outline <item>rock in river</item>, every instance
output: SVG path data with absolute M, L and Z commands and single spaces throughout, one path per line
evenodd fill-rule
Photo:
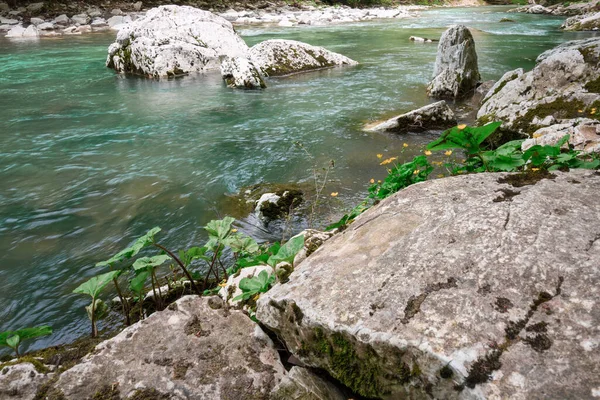
M 249 59 L 242 57 L 225 57 L 221 63 L 221 75 L 229 87 L 245 89 L 257 89 L 266 88 L 266 85 L 258 70 Z
M 433 129 L 443 129 L 448 128 L 456 124 L 456 119 L 454 113 L 449 107 L 444 100 L 440 101 L 392 118 L 384 122 L 366 128 L 367 131 L 381 131 L 398 133 L 415 132 L 420 132 Z
M 331 375 L 363 396 L 386 399 L 415 398 L 456 399 L 592 399 L 600 389 L 600 220 L 600 176 L 595 171 L 575 170 L 565 173 L 530 175 L 497 173 L 468 175 L 429 181 L 410 186 L 361 215 L 345 231 L 338 233 L 295 268 L 286 284 L 278 284 L 258 300 L 257 318 L 281 337 L 293 354 L 308 366 L 326 369 Z
M 247 55 L 248 48 L 244 41 L 236 34 L 230 22 L 207 11 L 185 6 L 167 5 L 149 10 L 144 18 L 139 19 L 124 27 L 118 32 L 116 42 L 109 47 L 106 65 L 121 73 L 133 73 L 158 78 L 185 74 L 220 68 L 220 56 L 238 57 Z
M 450 98 L 454 99 L 466 96 L 476 88 L 480 80 L 475 43 L 471 33 L 467 27 L 462 25 L 454 25 L 442 34 L 438 48 L 433 77 L 427 89 L 429 96 L 440 98 Z
M 323 48 L 292 40 L 273 39 L 264 41 L 254 46 L 250 49 L 250 58 L 259 69 L 267 76 L 278 76 L 307 71 L 345 65 L 357 65 L 357 62 L 343 55 L 329 51 Z
M 540 122 L 549 117 L 561 124 L 571 123 L 578 118 L 598 119 L 600 108 L 600 71 L 597 66 L 600 59 L 600 37 L 569 42 L 540 54 L 532 71 L 525 73 L 517 70 L 504 75 L 500 84 L 489 93 L 477 116 L 481 123 L 497 120 L 502 121 L 505 129 L 530 135 L 545 125 Z

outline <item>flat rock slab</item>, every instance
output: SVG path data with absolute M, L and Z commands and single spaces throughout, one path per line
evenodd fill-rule
M 401 115 L 392 118 L 386 121 L 369 125 L 364 128 L 368 131 L 376 131 L 398 133 L 417 132 L 421 132 L 434 129 L 443 129 L 451 127 L 457 122 L 454 112 L 450 109 L 446 102 L 443 100 L 425 106 Z
M 155 313 L 148 318 L 128 328 L 113 338 L 98 345 L 95 351 L 80 364 L 63 373 L 55 386 L 68 399 L 86 399 L 102 393 L 109 398 L 126 398 L 136 395 L 140 398 L 175 399 L 268 399 L 274 387 L 279 384 L 286 374 L 271 340 L 242 312 L 224 310 L 222 301 L 218 297 L 202 298 L 195 296 L 186 296 L 174 303 L 165 311 Z
M 257 318 L 280 335 L 292 352 L 307 365 L 326 369 L 330 374 L 361 395 L 377 398 L 545 399 L 594 398 L 600 391 L 600 173 L 577 169 L 569 173 L 555 172 L 534 183 L 526 176 L 501 173 L 468 175 L 424 182 L 406 188 L 360 216 L 347 230 L 333 237 L 297 267 L 286 284 L 278 284 L 258 300 Z

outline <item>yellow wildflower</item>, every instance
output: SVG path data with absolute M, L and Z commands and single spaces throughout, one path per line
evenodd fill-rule
M 239 230 L 237 229 L 233 228 L 235 229 L 231 229 L 232 234 L 233 233 L 235 233 Z
M 431 151 L 427 150 L 423 152 L 425 153 L 424 154 L 427 156 L 431 155 L 433 153 Z
M 535 171 L 539 171 L 541 169 L 539 168 L 532 168 L 531 170 L 535 172 Z
M 378 180 L 377 183 L 380 184 L 383 182 L 380 180 Z
M 381 153 L 377 154 L 377 158 L 380 159 L 383 157 L 383 154 L 379 154 Z
M 438 174 L 437 176 L 438 178 L 442 178 L 446 176 L 443 174 Z
M 415 175 L 419 174 L 420 170 L 416 169 L 418 170 L 414 170 L 413 174 Z
M 406 148 L 409 146 L 407 143 L 403 143 L 403 147 Z
M 218 286 L 223 287 L 227 286 L 227 281 L 223 280 Z
M 397 157 L 392 157 L 390 158 L 389 158 L 381 162 L 380 165 L 386 165 L 397 159 Z
M 338 192 L 333 192 L 332 191 L 331 196 L 334 197 L 338 196 Z
M 590 112 L 591 115 L 594 115 L 596 111 L 595 109 L 592 109 Z
M 578 110 L 578 113 L 583 113 L 583 110 Z
M 539 138 L 543 135 L 539 133 L 535 133 L 537 134 L 533 134 L 532 137 L 535 139 Z
M 372 177 L 369 182 L 372 184 L 376 183 L 375 182 L 375 181 Z
M 256 294 L 253 298 L 254 301 L 257 301 L 259 299 L 260 295 L 260 293 Z
M 457 129 L 462 130 L 466 128 L 468 126 L 465 124 L 461 124 L 457 126 Z
M 452 154 L 452 150 L 448 150 L 444 153 L 446 156 L 450 156 Z

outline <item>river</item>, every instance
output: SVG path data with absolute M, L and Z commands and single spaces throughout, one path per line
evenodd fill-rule
M 218 73 L 160 81 L 118 76 L 104 66 L 107 47 L 114 39 L 114 33 L 24 41 L 0 40 L 0 331 L 49 323 L 55 334 L 36 342 L 33 348 L 70 341 L 90 331 L 83 307 L 89 300 L 70 292 L 87 278 L 100 272 L 95 266 L 153 226 L 162 226 L 161 241 L 176 249 L 203 242 L 202 224 L 225 213 L 224 197 L 245 186 L 263 182 L 311 182 L 313 166 L 322 167 L 336 160 L 323 193 L 338 192 L 338 196 L 328 203 L 331 217 L 363 198 L 370 178 L 382 178 L 385 174 L 375 154 L 398 155 L 404 142 L 410 145 L 402 157 L 411 157 L 436 134 L 394 136 L 362 132 L 362 125 L 429 103 L 424 90 L 433 70 L 437 45 L 409 42 L 409 35 L 438 38 L 449 24 L 461 23 L 473 28 L 483 80 L 498 79 L 505 71 L 520 67 L 531 69 L 538 54 L 566 40 L 588 37 L 591 33 L 565 33 L 558 30 L 563 18 L 505 13 L 507 7 L 443 8 L 420 12 L 420 18 L 319 27 L 237 27 L 249 46 L 269 38 L 294 39 L 325 47 L 361 62 L 358 67 L 334 69 L 269 80 L 265 91 L 243 91 L 226 88 Z M 503 17 L 514 19 L 515 23 L 499 23 Z M 272 239 L 263 231 L 261 239 Z M 306 153 L 294 143 L 301 142 Z

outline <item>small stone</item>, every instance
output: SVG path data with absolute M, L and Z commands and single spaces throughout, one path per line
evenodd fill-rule
M 52 22 L 57 25 L 67 26 L 70 22 L 70 19 L 64 14 L 62 14 L 54 19 Z
M 30 13 L 35 14 L 41 12 L 44 7 L 44 3 L 42 2 L 37 2 L 39 3 L 35 3 L 29 4 L 26 8 L 26 10 Z
M 113 9 L 111 12 L 112 15 L 117 16 L 121 15 L 123 14 L 122 10 L 118 9 Z

